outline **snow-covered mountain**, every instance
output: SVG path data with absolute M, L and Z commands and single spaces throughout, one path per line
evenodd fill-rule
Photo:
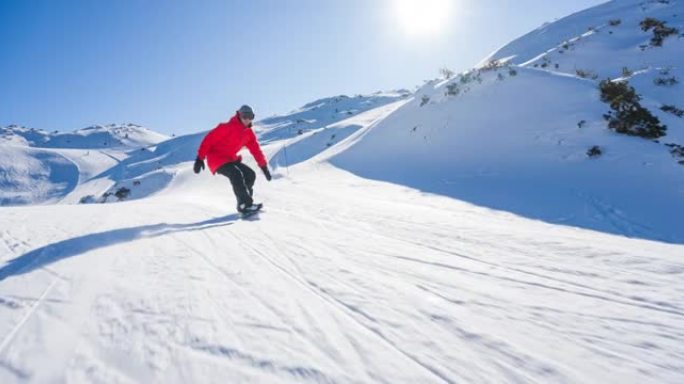
M 545 25 L 494 52 L 476 68 L 450 79 L 436 79 L 412 94 L 403 90 L 350 97 L 343 95 L 317 100 L 285 115 L 266 118 L 254 126 L 262 142 L 270 145 L 270 164 L 276 168 L 288 167 L 316 157 L 363 176 L 394 182 L 539 219 L 626 235 L 671 241 L 684 240 L 684 228 L 672 223 L 670 212 L 682 209 L 684 146 L 684 94 L 679 83 L 684 65 L 684 43 L 680 2 L 655 0 L 643 1 L 626 0 L 610 2 Z M 69 134 L 10 126 L 0 130 L 0 143 L 35 148 L 59 148 L 56 152 L 12 148 L 13 156 L 31 159 L 18 168 L 7 165 L 2 168 L 3 205 L 59 200 L 66 203 L 105 201 L 123 188 L 129 199 L 145 197 L 165 189 L 183 162 L 191 161 L 203 133 L 176 138 L 156 146 L 167 138 L 133 124 L 88 127 Z M 665 136 L 654 140 L 625 136 L 606 129 L 605 115 L 611 108 L 600 100 L 599 80 L 627 81 L 642 98 L 641 103 L 667 127 Z M 78 154 L 80 174 L 73 168 L 74 154 L 65 157 L 64 148 L 86 149 Z M 86 159 L 91 149 L 108 150 L 109 161 L 93 157 Z M 665 35 L 655 44 L 656 30 Z M 389 119 L 383 118 L 399 108 Z
M 276 168 L 288 167 L 321 155 L 316 161 L 328 161 L 362 176 L 401 184 L 546 221 L 659 240 L 684 241 L 684 229 L 672 222 L 672 211 L 684 210 L 682 165 L 684 159 L 683 94 L 679 81 L 684 67 L 684 41 L 678 16 L 682 4 L 672 1 L 623 1 L 610 2 L 546 25 L 497 50 L 474 69 L 453 78 L 431 81 L 413 94 L 403 90 L 350 97 L 338 96 L 314 101 L 290 113 L 261 120 L 254 126 L 262 142 L 270 145 L 270 164 Z M 163 190 L 186 161 L 191 161 L 204 133 L 175 138 L 153 147 L 161 138 L 134 132 L 141 127 L 132 125 L 92 127 L 69 134 L 50 135 L 46 132 L 12 127 L 3 135 L 8 143 L 23 140 L 33 146 L 100 146 L 135 143 L 139 148 L 117 158 L 117 162 L 76 183 L 57 183 L 48 195 L 62 196 L 65 203 L 84 201 L 115 201 L 116 191 L 125 190 L 129 199 L 142 198 Z M 599 82 L 605 78 L 627 81 L 642 97 L 641 104 L 668 127 L 665 136 L 652 140 L 622 135 L 608 129 L 604 116 L 611 108 L 600 99 Z M 654 45 L 655 29 L 641 25 L 648 19 L 663 23 L 660 29 L 672 32 Z M 46 190 L 42 187 L 14 187 L 18 190 Z M 389 119 L 383 118 L 401 106 Z M 29 176 L 20 185 L 29 186 Z
M 122 124 L 96 125 L 77 130 L 73 132 L 48 132 L 44 130 L 13 125 L 5 127 L 0 127 L 0 142 L 4 141 L 19 144 L 24 144 L 31 147 L 52 148 L 91 149 L 116 148 L 126 148 L 130 149 L 143 147 L 155 144 L 168 139 L 167 136 L 132 123 Z
M 665 38 L 661 46 L 652 45 L 653 31 L 644 31 L 640 24 L 648 18 L 664 22 L 666 27 L 684 32 L 684 3 L 679 1 L 613 1 L 545 26 L 503 47 L 477 68 L 449 79 L 430 82 L 417 92 L 414 99 L 371 129 L 357 136 L 332 158 L 332 163 L 362 176 L 389 181 L 550 222 L 578 226 L 631 236 L 684 243 L 684 229 L 674 212 L 684 212 L 684 121 L 679 110 L 684 108 L 684 89 L 679 81 L 684 78 L 684 39 L 679 31 Z M 601 101 L 599 81 L 606 78 L 628 82 L 642 97 L 641 104 L 668 127 L 664 135 L 656 140 L 621 134 L 609 129 L 604 115 L 611 110 L 610 105 Z
M 128 157 L 132 151 L 142 150 L 167 139 L 169 137 L 134 124 L 111 125 L 104 126 L 94 126 L 67 133 L 47 131 L 13 125 L 0 129 L 0 205 L 10 205 L 48 203 L 61 201 L 83 183 Z M 101 181 L 90 184 L 102 186 Z

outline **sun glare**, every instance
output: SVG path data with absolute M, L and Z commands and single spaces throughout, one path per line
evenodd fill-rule
M 456 0 L 394 0 L 395 13 L 400 27 L 406 34 L 413 36 L 428 36 L 435 35 L 444 31 L 447 22 L 452 15 L 452 3 Z

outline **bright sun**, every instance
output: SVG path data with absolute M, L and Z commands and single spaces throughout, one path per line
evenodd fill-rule
M 445 26 L 451 15 L 452 9 L 452 3 L 456 0 L 393 0 L 397 19 L 400 27 L 409 35 L 414 36 L 423 36 L 434 35 L 444 31 Z

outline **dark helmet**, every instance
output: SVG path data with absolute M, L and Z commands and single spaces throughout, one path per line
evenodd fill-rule
M 250 106 L 246 105 L 244 105 L 239 108 L 238 112 L 240 115 L 242 117 L 250 119 L 254 119 L 255 115 L 253 110 Z

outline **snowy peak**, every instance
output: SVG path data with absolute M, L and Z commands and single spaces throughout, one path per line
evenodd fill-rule
M 26 145 L 31 147 L 44 148 L 98 149 L 109 148 L 138 148 L 156 144 L 168 139 L 168 136 L 153 131 L 138 125 L 130 123 L 122 124 L 96 125 L 65 133 L 57 131 L 51 132 L 43 130 L 15 125 L 11 125 L 0 129 L 0 140 L 9 143 Z
M 68 148 L 92 148 L 125 147 L 138 148 L 156 144 L 163 141 L 167 140 L 169 137 L 132 123 L 122 124 L 97 125 L 84 128 L 69 134 L 63 134 L 55 135 L 48 143 L 49 146 Z
M 256 123 L 255 129 L 261 140 L 265 142 L 289 138 L 344 120 L 369 110 L 377 108 L 402 99 L 408 98 L 411 94 L 407 89 L 387 92 L 377 92 L 371 95 L 358 95 L 351 97 L 346 95 L 342 95 L 320 99 L 309 103 L 300 108 L 285 115 L 266 118 Z
M 50 133 L 44 130 L 15 125 L 11 125 L 4 127 L 0 127 L 0 143 L 7 143 L 31 146 L 37 146 L 45 142 L 46 138 L 50 136 Z M 55 132 L 56 135 L 59 132 Z

